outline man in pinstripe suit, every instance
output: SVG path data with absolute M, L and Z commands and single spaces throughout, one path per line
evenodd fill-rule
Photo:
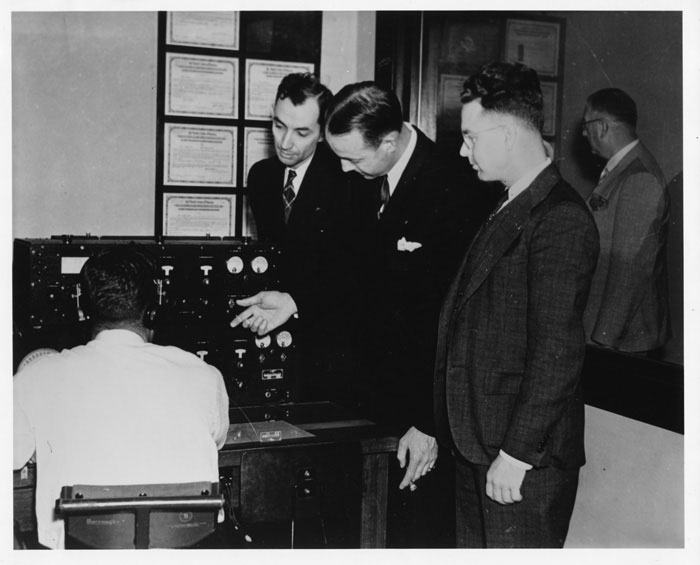
M 577 490 L 579 467 L 585 463 L 583 443 L 584 409 L 579 378 L 586 346 L 582 318 L 598 253 L 598 236 L 594 221 L 581 197 L 562 177 L 546 155 L 540 134 L 543 121 L 542 97 L 536 72 L 520 64 L 492 63 L 465 81 L 462 97 L 462 151 L 484 181 L 499 181 L 505 185 L 504 202 L 492 215 L 475 238 L 445 298 L 440 318 L 434 396 L 438 440 L 452 449 L 457 466 L 457 540 L 460 547 L 563 547 Z

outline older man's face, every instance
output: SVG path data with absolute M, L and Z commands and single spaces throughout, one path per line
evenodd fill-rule
M 588 140 L 592 153 L 596 155 L 602 156 L 602 135 L 603 131 L 602 127 L 605 121 L 605 117 L 599 113 L 587 107 L 584 111 L 582 123 L 582 135 Z

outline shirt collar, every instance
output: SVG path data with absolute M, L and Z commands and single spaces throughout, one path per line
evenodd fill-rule
M 286 167 L 283 182 L 286 183 L 287 176 L 290 169 L 294 170 L 296 174 L 295 178 L 293 180 L 292 184 L 295 194 L 298 194 L 299 189 L 302 183 L 304 177 L 309 167 L 310 163 L 313 158 L 315 151 L 309 157 L 302 162 L 298 164 L 294 167 Z
M 543 162 L 529 170 L 507 189 L 508 195 L 507 203 L 515 198 L 519 194 L 529 187 L 530 185 L 539 174 L 552 163 L 551 158 L 546 158 Z
M 417 143 L 417 134 L 414 128 L 411 124 L 404 122 L 410 133 L 410 137 L 406 148 L 399 159 L 387 174 L 387 178 L 389 185 L 390 195 L 392 195 L 412 155 Z
M 143 344 L 145 342 L 141 336 L 135 332 L 125 329 L 107 329 L 99 332 L 95 338 L 95 340 L 102 342 L 117 343 L 124 343 Z
M 639 143 L 638 138 L 621 149 L 609 159 L 605 166 L 605 168 L 608 172 L 612 171 L 629 152 Z

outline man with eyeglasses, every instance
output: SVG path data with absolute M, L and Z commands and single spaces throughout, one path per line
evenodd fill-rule
M 658 352 L 670 337 L 665 253 L 668 225 L 669 199 L 663 174 L 656 160 L 636 135 L 637 109 L 633 99 L 627 93 L 615 88 L 605 88 L 588 97 L 583 118 L 582 133 L 589 143 L 593 153 L 607 161 L 600 178 L 588 200 L 600 234 L 601 251 L 584 317 L 587 340 L 592 344 L 627 352 Z
M 583 441 L 584 409 L 580 380 L 585 348 L 582 316 L 598 252 L 597 228 L 583 200 L 552 165 L 542 141 L 543 101 L 536 71 L 517 63 L 491 63 L 465 81 L 461 101 L 462 156 L 467 157 L 481 180 L 503 183 L 503 202 L 477 234 L 444 300 L 440 318 L 433 394 L 438 442 L 451 448 L 456 464 L 457 546 L 470 548 L 563 547 L 577 491 L 579 468 L 585 461 Z

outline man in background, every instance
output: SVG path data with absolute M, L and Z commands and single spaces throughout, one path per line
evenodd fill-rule
M 39 358 L 14 376 L 14 469 L 20 469 L 34 455 L 37 467 L 36 510 L 39 543 L 50 548 L 64 548 L 64 522 L 54 516 L 54 507 L 62 487 L 77 484 L 113 485 L 178 483 L 204 481 L 218 483 L 218 450 L 224 445 L 228 428 L 228 398 L 222 376 L 219 371 L 192 354 L 176 348 L 152 345 L 153 330 L 149 328 L 156 302 L 155 271 L 151 261 L 129 247 L 106 251 L 87 260 L 80 273 L 82 296 L 93 327 L 93 339 L 87 344 Z
M 582 317 L 598 252 L 598 239 L 594 221 L 579 194 L 563 180 L 547 155 L 542 141 L 543 102 L 537 73 L 522 64 L 492 63 L 465 81 L 462 97 L 461 125 L 464 143 L 461 151 L 483 181 L 499 181 L 504 185 L 503 200 L 475 238 L 445 298 L 440 317 L 434 394 L 438 439 L 455 454 L 458 546 L 472 548 L 563 547 L 577 491 L 579 467 L 584 464 L 584 407 L 580 379 L 585 349 Z
M 589 142 L 592 152 L 607 161 L 600 178 L 588 201 L 600 235 L 600 254 L 584 319 L 587 339 L 593 344 L 626 352 L 652 352 L 663 347 L 670 337 L 668 306 L 666 252 L 669 210 L 669 199 L 663 174 L 655 159 L 636 136 L 637 112 L 636 104 L 628 94 L 616 88 L 607 88 L 596 92 L 588 97 L 583 117 L 583 134 Z
M 292 294 L 303 312 L 298 324 L 300 331 L 298 342 L 301 360 L 300 372 L 302 400 L 335 400 L 345 403 L 351 400 L 348 379 L 354 364 L 351 341 L 354 334 L 349 317 L 352 309 L 346 308 L 343 316 L 333 311 L 334 319 L 327 307 L 330 291 L 354 294 L 353 273 L 347 262 L 347 238 L 350 234 L 347 184 L 337 158 L 323 142 L 323 117 L 333 94 L 311 73 L 293 73 L 284 77 L 278 88 L 273 109 L 272 126 L 275 156 L 255 163 L 249 172 L 247 186 L 250 205 L 257 227 L 259 239 L 279 245 L 282 250 L 282 288 Z

